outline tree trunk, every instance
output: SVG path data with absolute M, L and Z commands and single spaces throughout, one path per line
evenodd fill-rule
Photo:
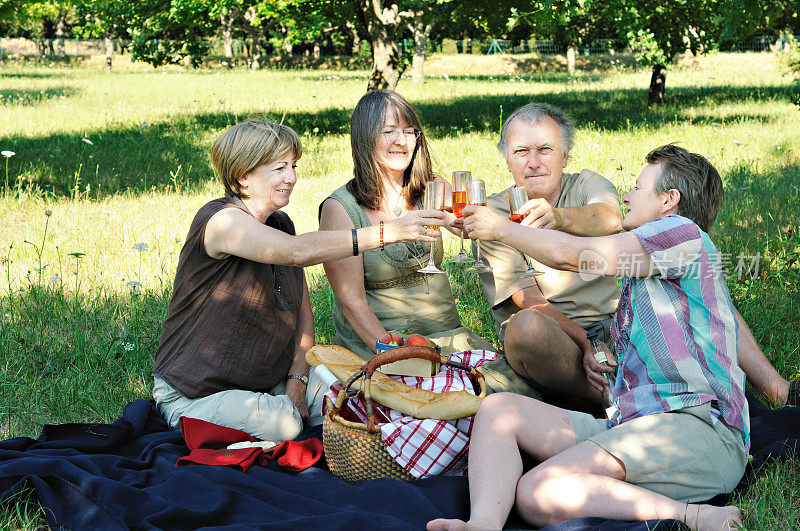
M 56 38 L 55 55 L 65 56 L 65 35 L 66 23 L 65 19 L 66 15 L 64 12 L 59 12 L 57 25 L 56 26 Z
M 356 7 L 359 17 L 363 20 L 372 50 L 373 66 L 367 89 L 368 91 L 380 89 L 394 90 L 402 74 L 403 67 L 396 39 L 397 29 L 402 20 L 398 15 L 398 7 L 396 3 L 392 4 L 389 8 L 383 9 L 379 0 L 356 0 Z
M 665 79 L 666 69 L 664 64 L 658 64 L 653 66 L 648 98 L 648 106 L 655 106 L 663 104 L 665 93 Z
M 394 90 L 402 74 L 402 69 L 400 63 L 400 56 L 396 40 L 387 41 L 372 41 L 373 66 L 367 89 L 369 91 L 383 89 Z
M 257 70 L 261 68 L 261 62 L 260 64 L 261 55 L 260 48 L 258 44 L 257 39 L 253 37 L 250 45 L 251 51 L 250 68 L 253 70 Z
M 313 55 L 314 59 L 318 59 L 317 60 L 321 58 L 321 49 L 319 41 L 315 41 L 313 45 Z
M 232 38 L 232 33 L 233 17 L 230 12 L 221 14 L 221 25 L 223 41 L 223 52 L 226 59 L 227 65 L 230 69 L 233 61 Z
M 415 17 L 408 26 L 412 33 L 414 42 L 413 71 L 412 81 L 421 83 L 424 79 L 424 64 L 426 51 L 428 40 L 432 26 L 430 23 L 426 24 L 422 17 Z
M 113 41 L 107 32 L 104 37 L 105 51 L 106 56 L 105 60 L 107 69 L 110 71 L 112 70 L 112 66 L 114 51 L 114 45 Z
M 566 53 L 567 61 L 567 66 L 569 75 L 574 75 L 575 71 L 576 63 L 576 50 L 574 46 L 570 46 L 567 50 L 567 55 Z
M 261 68 L 261 62 L 260 64 L 261 54 L 260 45 L 259 45 L 261 29 L 253 26 L 252 22 L 256 19 L 257 13 L 255 7 L 250 6 L 244 14 L 245 20 L 251 24 L 247 25 L 249 34 L 250 46 L 250 68 L 253 70 L 257 70 Z
M 345 25 L 350 32 L 353 38 L 352 46 L 351 51 L 351 55 L 356 56 L 360 55 L 361 39 L 356 26 L 351 21 L 347 21 Z

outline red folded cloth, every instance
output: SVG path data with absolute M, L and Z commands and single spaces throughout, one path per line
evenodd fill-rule
M 264 451 L 264 459 L 271 459 L 278 458 L 278 464 L 287 469 L 293 471 L 302 471 L 314 465 L 321 457 L 323 453 L 323 448 L 322 441 L 316 438 L 310 438 L 303 441 L 285 441 L 278 446 L 268 451 Z
M 254 464 L 264 465 L 268 459 L 277 459 L 279 465 L 291 471 L 300 471 L 309 468 L 319 460 L 323 453 L 323 445 L 319 439 L 312 438 L 301 441 L 285 441 L 265 453 L 261 447 L 253 447 L 237 449 L 226 449 L 230 444 L 247 441 L 256 443 L 257 439 L 245 432 L 190 417 L 181 417 L 179 422 L 181 430 L 191 453 L 178 459 L 176 466 L 183 466 L 193 464 L 200 464 L 230 466 L 245 472 Z
M 193 464 L 200 464 L 230 466 L 246 472 L 263 453 L 262 449 L 258 447 L 245 448 L 232 450 L 227 449 L 228 445 L 238 442 L 247 441 L 253 442 L 257 440 L 246 432 L 222 426 L 202 420 L 183 416 L 179 419 L 180 428 L 188 446 L 191 451 L 189 455 L 178 459 L 175 466 L 183 466 Z

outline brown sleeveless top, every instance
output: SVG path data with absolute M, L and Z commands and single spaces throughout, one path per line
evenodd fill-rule
M 207 255 L 204 244 L 204 232 L 208 220 L 222 208 L 238 208 L 248 212 L 239 198 L 229 196 L 214 200 L 201 207 L 193 220 L 179 258 L 172 296 L 156 354 L 153 374 L 160 376 L 189 398 L 199 398 L 221 391 L 235 389 L 265 392 L 286 378 L 293 359 L 297 318 L 302 300 L 303 268 L 258 263 L 235 256 L 217 260 Z M 277 210 L 266 220 L 266 225 L 293 235 L 295 227 L 287 214 Z

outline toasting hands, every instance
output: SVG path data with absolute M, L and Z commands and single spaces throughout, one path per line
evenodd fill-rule
M 496 213 L 491 209 L 484 206 L 469 205 L 464 208 L 463 215 L 463 226 L 467 237 L 473 239 L 491 241 L 500 239 L 500 233 L 501 229 L 511 222 L 506 218 Z
M 385 223 L 385 232 L 384 237 L 386 243 L 391 243 L 405 241 L 412 241 L 435 242 L 440 236 L 440 231 L 436 228 L 431 227 L 440 227 L 446 225 L 446 213 L 435 210 L 414 210 L 400 217 Z

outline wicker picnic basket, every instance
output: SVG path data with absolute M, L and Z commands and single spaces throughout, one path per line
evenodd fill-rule
M 396 352 L 386 351 L 377 355 L 364 365 L 345 382 L 338 395 L 335 403 L 326 398 L 326 413 L 323 419 L 323 444 L 326 458 L 331 472 L 347 481 L 359 481 L 370 480 L 384 477 L 409 481 L 415 478 L 399 465 L 387 451 L 381 437 L 381 431 L 376 422 L 371 391 L 371 377 L 378 367 L 401 359 L 420 358 L 449 365 L 469 372 L 478 385 L 480 392 L 478 396 L 482 398 L 486 396 L 486 386 L 482 375 L 472 367 L 456 362 L 451 362 L 433 349 L 422 352 L 407 353 L 395 348 Z M 343 418 L 340 413 L 350 388 L 359 378 L 363 378 L 362 388 L 365 399 L 368 418 L 367 424 Z

